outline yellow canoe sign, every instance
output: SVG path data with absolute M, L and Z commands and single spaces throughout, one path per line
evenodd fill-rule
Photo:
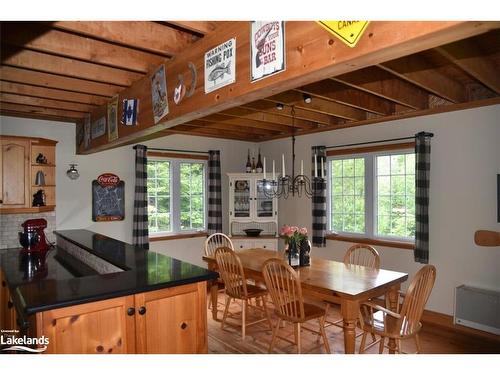
M 317 21 L 317 23 L 341 40 L 350 47 L 354 47 L 360 38 L 370 21 Z

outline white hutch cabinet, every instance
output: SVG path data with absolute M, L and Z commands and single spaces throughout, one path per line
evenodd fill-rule
M 262 248 L 278 250 L 278 203 L 276 198 L 267 198 L 264 192 L 263 174 L 257 173 L 228 173 L 229 181 L 229 234 L 236 250 L 252 248 Z M 244 229 L 262 229 L 261 234 L 257 237 L 250 237 L 245 234 Z

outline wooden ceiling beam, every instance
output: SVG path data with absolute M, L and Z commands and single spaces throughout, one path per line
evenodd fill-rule
M 0 79 L 11 82 L 19 83 L 23 83 L 35 86 L 51 88 L 94 95 L 101 96 L 105 98 L 111 97 L 119 92 L 123 88 L 119 86 L 90 81 L 82 79 L 67 77 L 54 74 L 39 72 L 20 68 L 5 66 L 0 66 Z
M 22 50 L 6 57 L 1 64 L 15 67 L 40 71 L 48 73 L 89 80 L 126 87 L 131 85 L 135 81 L 144 76 L 141 74 L 132 72 L 91 63 L 81 61 L 74 59 L 46 54 L 39 52 L 28 50 Z
M 1 92 L 0 95 L 0 101 L 7 103 L 12 103 L 28 105 L 41 107 L 48 108 L 68 110 L 78 112 L 90 113 L 89 112 L 96 107 L 95 106 L 84 104 L 50 99 L 46 99 L 15 94 L 5 93 Z
M 216 23 L 209 21 L 165 21 L 168 23 L 187 30 L 200 34 L 204 35 L 215 31 L 216 27 Z
M 466 89 L 462 84 L 452 79 L 437 71 L 434 66 L 427 61 L 422 56 L 416 55 L 412 55 L 378 65 L 378 67 L 412 84 L 454 103 L 459 103 L 467 100 Z
M 305 129 L 315 128 L 318 125 L 313 122 L 297 118 L 293 121 L 291 117 L 277 115 L 269 113 L 261 112 L 251 109 L 240 107 L 236 107 L 219 113 L 219 114 L 234 117 L 245 119 L 260 121 L 266 123 L 271 123 L 275 124 L 284 125 L 290 127 L 294 126 L 298 128 Z
M 428 107 L 428 94 L 419 88 L 399 78 L 395 77 L 382 69 L 374 67 L 367 68 L 333 77 L 333 80 L 380 97 L 387 99 L 399 104 L 415 109 L 423 109 Z
M 276 102 L 272 101 L 268 101 L 265 99 L 245 104 L 241 108 L 247 108 L 252 109 L 266 113 L 275 114 L 292 118 L 291 111 L 291 106 L 286 106 L 281 110 L 276 109 Z M 297 108 L 295 108 L 295 118 L 313 122 L 317 124 L 326 125 L 334 125 L 338 123 L 339 119 L 329 115 L 317 112 L 314 112 Z
M 198 128 L 217 129 L 231 132 L 240 134 L 249 138 L 255 135 L 260 136 L 271 135 L 275 135 L 281 132 L 272 131 L 264 129 L 259 128 L 247 127 L 238 127 L 231 124 L 214 123 L 201 119 L 197 120 L 193 120 L 183 125 L 187 125 L 194 126 Z
M 98 39 L 120 44 L 129 47 L 152 52 L 158 54 L 169 57 L 174 56 L 183 51 L 194 42 L 192 34 L 183 32 L 155 22 L 143 21 L 61 21 L 52 23 L 53 28 L 69 31 Z
M 10 111 L 14 112 L 18 112 L 35 115 L 47 115 L 70 119 L 72 120 L 85 118 L 85 113 L 59 109 L 48 108 L 44 108 L 37 106 L 26 105 L 22 104 L 8 103 L 0 102 L 1 111 L 9 112 Z
M 0 92 L 48 99 L 52 99 L 70 102 L 80 103 L 90 105 L 101 105 L 106 103 L 106 99 L 98 96 L 55 89 L 29 85 L 19 83 L 15 83 L 3 81 L 0 81 Z
M 6 43 L 40 52 L 53 54 L 117 68 L 129 70 L 145 74 L 164 61 L 164 57 L 122 46 L 97 40 L 50 28 L 43 24 L 35 23 L 25 24 L 27 23 L 15 23 L 7 22 L 2 24 L 2 43 Z
M 378 64 L 486 32 L 496 28 L 499 24 L 494 22 L 432 21 L 421 22 L 417 21 L 394 22 L 376 21 L 371 22 L 355 48 L 350 48 L 341 43 L 336 43 L 333 36 L 314 22 L 286 21 L 286 30 L 285 51 L 287 58 L 286 70 L 256 82 L 251 82 L 248 59 L 249 33 L 249 22 L 224 22 L 218 25 L 217 32 L 209 34 L 165 64 L 167 78 L 167 82 L 175 82 L 179 74 L 186 72 L 188 63 L 192 62 L 199 71 L 203 72 L 205 52 L 212 48 L 233 38 L 237 39 L 236 48 L 236 73 L 235 82 L 207 94 L 203 88 L 201 74 L 198 79 L 199 85 L 191 97 L 177 105 L 173 101 L 172 95 L 169 95 L 169 113 L 155 123 L 152 111 L 150 77 L 144 77 L 120 93 L 120 100 L 126 98 L 136 98 L 141 101 L 138 122 L 142 125 L 121 131 L 118 139 L 110 142 L 104 137 L 92 140 L 89 148 L 85 149 L 81 146 L 77 152 L 87 154 L 117 147 L 126 142 L 200 118 L 238 106 L 263 99 L 273 95 L 328 78 L 340 76 L 361 68 Z M 92 117 L 97 118 L 105 109 L 104 105 L 102 109 L 94 111 Z M 407 85 L 412 86 L 406 82 L 399 80 Z
M 294 91 L 289 91 L 274 95 L 265 99 L 277 103 L 281 103 L 293 106 L 304 110 L 313 111 L 349 120 L 353 120 L 357 121 L 366 119 L 366 112 L 360 110 L 352 107 L 319 98 L 315 98 L 309 103 L 305 103 L 301 93 Z
M 5 116 L 33 119 L 46 120 L 62 122 L 74 123 L 81 120 L 74 118 L 76 119 L 72 119 L 67 117 L 61 117 L 53 115 L 42 114 L 38 114 L 8 110 L 4 110 L 3 108 L 0 108 L 0 115 Z
M 334 101 L 338 103 L 357 108 L 361 110 L 371 112 L 380 115 L 385 115 L 393 113 L 394 109 L 393 103 L 389 101 L 356 89 L 341 84 L 328 79 L 300 87 L 296 91 L 309 94 L 322 99 Z
M 220 114 L 214 114 L 199 119 L 197 120 L 212 122 L 222 124 L 226 124 L 243 128 L 246 127 L 251 127 L 255 128 L 260 129 L 270 130 L 275 133 L 279 133 L 288 132 L 290 129 L 290 127 L 284 125 L 269 123 L 265 123 L 265 122 L 247 119 L 242 119 L 224 115 Z
M 483 54 L 478 45 L 466 40 L 442 46 L 436 49 L 439 53 L 482 84 L 500 95 L 500 79 L 499 66 L 494 63 L 493 60 Z
M 229 139 L 252 142 L 256 140 L 260 140 L 260 138 L 255 136 L 250 139 L 245 136 L 231 132 L 218 130 L 214 129 L 213 130 L 200 128 L 194 128 L 187 126 L 183 125 L 179 125 L 170 129 L 163 131 L 166 134 L 171 134 L 194 135 L 198 136 L 207 137 Z

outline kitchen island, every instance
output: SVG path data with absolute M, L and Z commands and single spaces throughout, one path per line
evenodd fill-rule
M 208 270 L 156 252 L 150 251 L 86 230 L 56 231 L 57 245 L 43 256 L 23 254 L 19 249 L 6 250 L 1 254 L 2 286 L 2 330 L 19 330 L 18 335 L 26 335 L 30 337 L 46 337 L 50 340 L 45 353 L 207 353 L 206 281 L 217 278 L 217 274 Z

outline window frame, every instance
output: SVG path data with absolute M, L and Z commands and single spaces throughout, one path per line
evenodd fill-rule
M 396 144 L 378 146 L 359 148 L 359 152 L 355 149 L 346 149 L 344 154 L 341 149 L 337 151 L 332 155 L 327 153 L 326 163 L 327 167 L 327 237 L 331 239 L 349 240 L 382 245 L 396 247 L 400 245 L 405 248 L 414 248 L 414 238 L 394 236 L 381 236 L 376 234 L 377 216 L 378 212 L 377 177 L 377 156 L 385 156 L 407 154 L 414 153 L 414 143 L 404 143 L 399 146 Z M 332 165 L 332 161 L 337 160 L 352 159 L 363 158 L 365 162 L 364 175 L 365 182 L 364 186 L 365 190 L 365 233 L 339 231 L 335 231 L 332 226 L 332 178 L 331 173 Z
M 153 240 L 158 237 L 181 237 L 185 235 L 189 237 L 194 234 L 207 232 L 208 208 L 208 160 L 204 158 L 184 157 L 176 157 L 156 155 L 152 156 L 148 156 L 148 161 L 168 161 L 170 165 L 170 231 L 149 232 L 149 237 Z M 197 229 L 181 229 L 181 213 L 180 209 L 181 203 L 180 167 L 181 163 L 198 164 L 203 164 L 204 194 L 203 204 L 204 206 L 204 227 Z

